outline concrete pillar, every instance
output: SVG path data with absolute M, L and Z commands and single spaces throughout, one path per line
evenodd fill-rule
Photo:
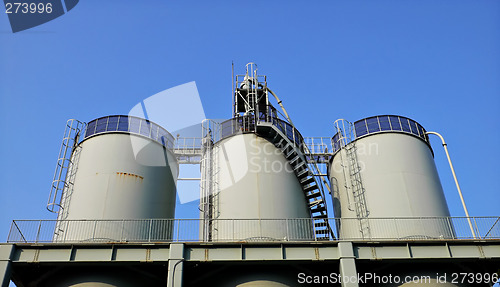
M 342 287 L 358 287 L 358 276 L 355 263 L 355 259 L 352 242 L 343 241 L 338 243 L 339 252 L 340 260 L 340 273 L 342 280 Z
M 184 254 L 184 244 L 180 243 L 173 243 L 170 245 L 168 265 L 168 270 L 167 287 L 181 287 L 182 285 L 183 268 Z
M 0 245 L 0 286 L 3 287 L 8 287 L 10 282 L 11 276 L 11 259 L 14 252 L 14 245 L 10 244 L 6 244 L 4 245 Z

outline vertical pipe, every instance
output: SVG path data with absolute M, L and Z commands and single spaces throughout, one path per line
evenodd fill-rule
M 438 136 L 441 140 L 449 163 L 458 192 L 468 221 L 470 229 L 472 233 L 474 239 L 476 239 L 477 238 L 467 209 L 460 186 L 459 185 L 453 165 L 447 148 L 447 145 L 443 137 L 439 133 L 435 132 L 426 132 L 426 134 L 432 134 Z

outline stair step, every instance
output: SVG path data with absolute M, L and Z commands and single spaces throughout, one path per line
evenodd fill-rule
M 288 149 L 294 146 L 289 142 L 287 142 L 281 149 L 284 154 L 285 154 Z
M 316 234 L 329 234 L 329 230 L 316 230 Z
M 313 177 L 308 177 L 310 178 L 306 178 L 300 182 L 301 185 L 305 185 L 310 184 L 314 182 L 315 182 L 315 178 Z
M 282 137 L 272 129 L 269 132 L 269 137 L 272 137 L 272 140 L 270 140 L 274 143 L 277 143 Z
M 275 144 L 275 146 L 281 149 L 286 141 L 285 140 L 285 139 L 280 136 L 279 135 L 280 140 L 276 142 L 278 143 Z
M 300 155 L 296 155 L 293 159 L 289 160 L 290 164 L 292 164 L 296 161 L 300 159 Z
M 327 218 L 327 214 L 326 213 L 322 213 L 320 214 L 311 216 L 315 219 L 325 219 Z
M 314 192 L 310 194 L 306 195 L 306 199 L 310 199 L 318 197 L 322 196 L 320 195 L 322 194 L 318 191 L 316 192 Z
M 313 207 L 323 202 L 323 199 L 321 198 L 319 199 L 318 199 L 308 203 L 309 208 L 310 207 Z
M 284 152 L 285 157 L 289 160 L 292 158 L 294 158 L 297 154 L 295 150 L 293 149 L 292 148 L 289 152 L 285 153 Z
M 328 241 L 331 239 L 328 237 L 317 237 L 316 239 L 319 241 Z
M 298 170 L 305 165 L 306 165 L 306 163 L 302 161 L 302 162 L 299 163 L 294 166 L 293 165 L 294 170 Z
M 304 192 L 307 192 L 312 191 L 318 189 L 318 185 L 317 187 L 316 183 L 313 184 L 308 186 L 304 188 L 303 187 Z
M 307 176 L 311 174 L 309 173 L 308 169 L 304 168 L 306 169 L 304 169 L 300 171 L 296 171 L 295 169 L 296 173 L 296 174 L 299 179 L 303 177 L 302 176 L 306 175 Z
M 314 223 L 315 228 L 316 227 L 326 227 L 328 226 L 327 222 L 322 221 L 324 222 L 320 222 Z
M 322 205 L 318 205 L 313 208 L 311 208 L 311 212 L 314 213 L 316 213 L 326 211 L 325 206 Z

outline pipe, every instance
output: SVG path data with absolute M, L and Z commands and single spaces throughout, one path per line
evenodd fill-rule
M 266 88 L 274 97 L 284 113 L 284 114 L 288 121 L 292 126 L 294 126 L 287 112 L 282 103 L 282 102 L 273 91 L 268 88 Z
M 432 134 L 438 136 L 441 140 L 449 163 L 458 192 L 468 221 L 470 229 L 475 240 L 476 239 L 477 239 L 468 211 L 464 200 L 462 192 L 457 179 L 456 175 L 447 147 L 447 145 L 443 137 L 443 136 L 436 132 L 426 132 L 427 135 Z

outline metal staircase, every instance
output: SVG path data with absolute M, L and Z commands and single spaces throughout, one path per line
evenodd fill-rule
M 267 122 L 261 122 L 257 126 L 257 134 L 267 139 L 268 140 L 281 151 L 292 167 L 305 195 L 314 225 L 315 238 L 318 240 L 329 240 L 330 236 L 334 239 L 334 235 L 329 225 L 326 205 L 324 196 L 313 174 L 308 165 L 306 158 L 296 145 L 275 126 Z

